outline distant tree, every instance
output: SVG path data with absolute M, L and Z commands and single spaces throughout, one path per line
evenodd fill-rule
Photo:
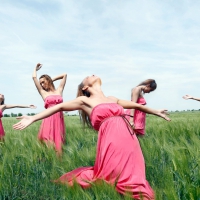
M 36 114 L 34 113 L 29 114 L 32 116 Z
M 4 117 L 10 117 L 10 115 L 8 114 L 4 114 Z
M 22 116 L 22 113 L 18 113 L 18 116 Z
M 29 116 L 32 114 L 28 113 L 26 114 Z
M 17 117 L 17 114 L 11 113 L 11 117 Z

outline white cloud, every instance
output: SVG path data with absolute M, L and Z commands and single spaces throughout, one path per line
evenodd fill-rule
M 199 10 L 200 3 L 196 1 L 174 1 L 162 2 L 157 0 L 151 1 L 144 0 L 140 1 L 108 1 L 104 0 L 98 1 L 87 0 L 79 2 L 75 1 L 54 0 L 20 1 L 11 0 L 0 4 L 0 24 L 1 28 L 0 37 L 0 88 L 0 92 L 5 94 L 7 103 L 36 103 L 38 107 L 37 112 L 43 110 L 43 102 L 36 90 L 31 77 L 34 66 L 38 61 L 44 64 L 39 74 L 47 73 L 52 76 L 67 72 L 68 78 L 64 94 L 64 100 L 73 99 L 76 95 L 77 86 L 84 77 L 91 74 L 96 74 L 102 77 L 104 91 L 106 95 L 114 95 L 123 99 L 130 99 L 130 89 L 146 78 L 155 78 L 158 83 L 158 89 L 153 93 L 146 96 L 150 107 L 165 107 L 170 110 L 199 109 L 199 104 L 195 102 L 182 100 L 182 96 L 187 93 L 199 97 L 198 89 L 200 68 L 200 51 L 199 42 L 200 24 L 199 19 L 200 15 Z

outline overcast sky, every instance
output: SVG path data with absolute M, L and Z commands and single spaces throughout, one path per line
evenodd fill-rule
M 0 92 L 4 94 L 7 104 L 33 104 L 37 105 L 37 110 L 23 109 L 17 109 L 7 110 L 3 113 L 34 112 L 40 112 L 45 108 L 42 98 L 38 93 L 32 80 L 32 72 L 37 62 L 43 63 L 43 67 L 37 75 L 48 74 L 53 77 L 63 73 L 68 73 L 67 83 L 63 94 L 64 102 L 75 98 L 77 90 L 77 86 L 85 76 L 94 74 L 101 77 L 103 83 L 102 87 L 105 95 L 110 95 L 129 100 L 131 89 L 145 79 L 154 78 L 159 86 L 153 93 L 144 95 L 150 108 L 166 108 L 172 110 L 200 109 L 200 102 L 182 99 L 182 95 L 189 94 L 200 98 L 200 1 L 196 0 L 169 0 L 165 1 L 155 0 L 86 0 L 79 1 L 69 0 L 36 0 L 32 1 L 26 0 L 7 0 L 1 1 L 0 12 Z

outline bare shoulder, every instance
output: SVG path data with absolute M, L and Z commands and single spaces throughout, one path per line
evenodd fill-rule
M 132 89 L 132 92 L 135 93 L 140 93 L 141 92 L 141 88 L 140 87 L 136 87 Z
M 108 96 L 107 98 L 111 100 L 116 103 L 117 103 L 119 99 L 113 96 Z
M 5 105 L 0 105 L 0 110 L 4 111 L 6 109 L 6 105 L 4 104 Z
M 91 102 L 90 98 L 89 98 L 85 96 L 80 96 L 76 98 L 76 101 L 83 105 L 86 104 L 90 104 L 90 100 Z

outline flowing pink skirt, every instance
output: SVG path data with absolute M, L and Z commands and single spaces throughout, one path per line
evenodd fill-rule
M 55 146 L 55 150 L 58 152 L 62 152 L 62 145 L 65 141 L 65 127 L 63 114 L 62 112 L 58 112 L 42 120 L 42 122 L 38 136 L 38 139 L 48 144 L 52 144 Z

